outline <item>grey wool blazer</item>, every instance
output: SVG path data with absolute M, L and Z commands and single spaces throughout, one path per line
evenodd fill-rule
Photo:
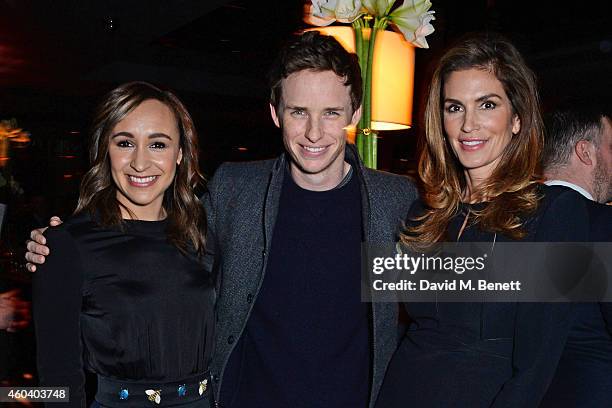
M 207 238 L 207 266 L 216 274 L 218 281 L 217 319 L 215 349 L 211 370 L 213 385 L 217 399 L 222 385 L 224 371 L 230 355 L 245 327 L 264 278 L 287 160 L 286 154 L 282 154 L 278 159 L 241 163 L 226 163 L 220 166 L 208 184 L 207 191 L 202 198 L 207 212 L 208 225 Z M 415 186 L 405 177 L 364 168 L 353 145 L 347 145 L 345 160 L 353 166 L 355 176 L 359 178 L 362 197 L 362 226 L 367 243 L 388 243 L 396 241 L 410 206 L 417 196 Z M 370 392 L 370 406 L 373 406 L 390 359 L 397 346 L 397 303 L 373 303 L 370 309 L 371 326 L 372 380 Z

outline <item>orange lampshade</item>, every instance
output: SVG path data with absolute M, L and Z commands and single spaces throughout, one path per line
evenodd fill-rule
M 395 130 L 411 128 L 412 123 L 412 105 L 413 101 L 415 53 L 413 45 L 404 39 L 403 35 L 390 31 L 378 31 L 376 39 L 372 72 L 372 97 L 371 128 L 375 130 Z M 355 52 L 355 45 L 353 28 L 346 26 L 329 26 L 313 28 L 326 35 L 331 35 L 350 52 Z M 369 37 L 370 29 L 364 29 L 364 37 Z

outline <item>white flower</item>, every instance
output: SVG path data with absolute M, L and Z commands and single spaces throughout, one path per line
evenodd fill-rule
M 344 23 L 351 23 L 362 15 L 362 9 L 361 0 L 311 0 L 311 4 L 306 6 L 305 21 L 311 25 L 322 26 L 326 26 L 331 24 L 336 21 Z
M 338 0 L 335 10 L 335 15 L 337 20 L 344 23 L 351 23 L 359 17 L 362 13 L 362 5 L 361 0 Z
M 366 9 L 370 15 L 380 17 L 384 16 L 388 10 L 395 2 L 395 0 L 363 0 L 363 4 Z
M 428 11 L 431 6 L 430 0 L 404 0 L 404 3 L 389 16 L 394 25 L 401 31 L 405 38 L 416 46 L 423 48 L 429 48 L 425 37 L 435 31 L 430 22 L 435 19 L 434 15 L 434 11 Z

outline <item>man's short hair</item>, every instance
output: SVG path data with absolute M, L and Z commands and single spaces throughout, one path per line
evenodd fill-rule
M 609 108 L 603 106 L 589 105 L 579 101 L 573 101 L 571 105 L 567 104 L 546 116 L 546 132 L 545 143 L 543 153 L 543 164 L 545 169 L 559 167 L 563 167 L 569 164 L 575 147 L 579 141 L 584 140 L 592 142 L 598 149 L 601 143 L 601 136 L 603 132 L 603 126 L 602 119 L 610 116 Z
M 354 112 L 361 105 L 362 93 L 362 78 L 357 56 L 348 52 L 331 36 L 321 34 L 317 31 L 309 31 L 301 35 L 298 35 L 282 48 L 269 73 L 269 78 L 271 90 L 270 103 L 278 110 L 282 97 L 282 80 L 294 73 L 305 70 L 320 71 L 332 71 L 338 76 L 344 79 L 344 85 L 350 87 L 351 104 Z

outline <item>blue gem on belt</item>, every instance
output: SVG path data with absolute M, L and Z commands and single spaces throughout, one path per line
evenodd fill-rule
M 177 393 L 179 397 L 184 397 L 186 395 L 187 391 L 186 385 L 184 384 L 182 385 L 180 385 L 177 390 Z
M 129 392 L 128 389 L 124 388 L 120 390 L 119 395 L 119 399 L 123 400 L 127 400 L 129 396 Z

